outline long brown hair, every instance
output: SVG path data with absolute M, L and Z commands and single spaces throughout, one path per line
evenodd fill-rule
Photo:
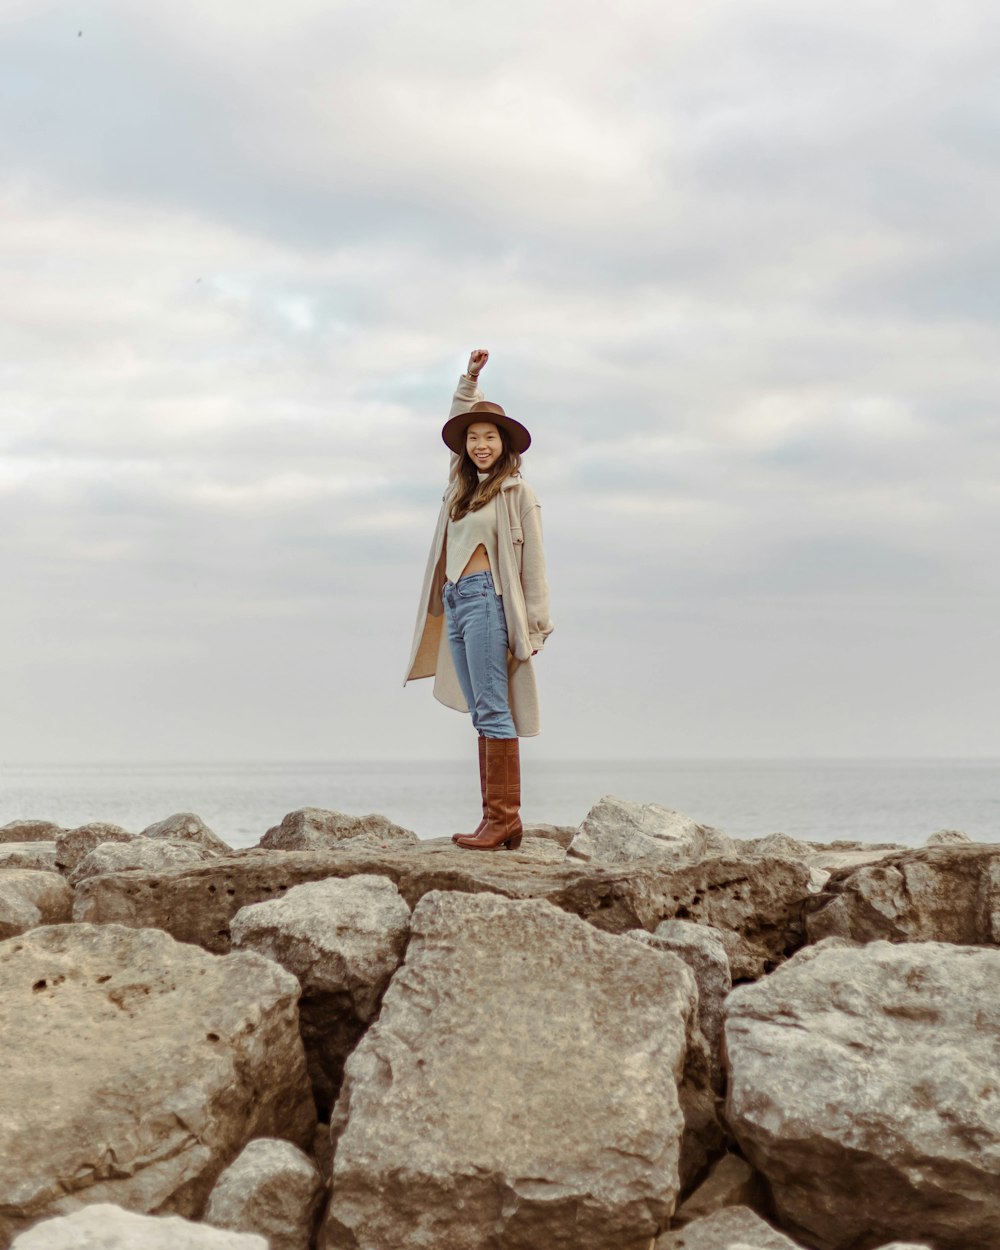
M 478 471 L 467 450 L 463 452 L 459 467 L 459 473 L 449 510 L 451 520 L 458 521 L 470 512 L 479 510 L 497 496 L 506 477 L 519 473 L 521 462 L 521 455 L 513 449 L 508 432 L 502 426 L 496 425 L 503 449 L 483 482 L 479 482 Z

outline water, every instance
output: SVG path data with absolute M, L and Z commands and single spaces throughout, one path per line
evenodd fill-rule
M 935 829 L 961 829 L 979 841 L 1000 841 L 1000 760 L 904 761 L 795 761 L 529 762 L 525 768 L 523 815 L 529 821 L 576 826 L 603 793 L 671 807 L 740 838 L 780 831 L 806 840 L 829 841 L 841 838 L 920 845 Z M 480 814 L 476 762 L 369 762 L 116 765 L 0 765 L 0 822 L 35 817 L 69 827 L 100 819 L 137 831 L 177 811 L 193 811 L 234 847 L 251 846 L 288 811 L 309 805 L 358 814 L 378 811 L 427 838 L 474 826 Z

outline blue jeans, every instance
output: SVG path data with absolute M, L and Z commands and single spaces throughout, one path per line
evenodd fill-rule
M 502 603 L 495 590 L 492 574 L 487 571 L 462 577 L 457 583 L 445 582 L 442 594 L 451 654 L 460 685 L 471 714 L 473 725 L 481 736 L 496 739 L 511 739 L 517 736 L 509 707 L 507 659 L 508 651 L 508 633 Z

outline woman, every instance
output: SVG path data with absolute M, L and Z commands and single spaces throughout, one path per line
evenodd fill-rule
M 551 633 L 538 498 L 520 475 L 521 454 L 531 445 L 530 433 L 495 403 L 486 402 L 477 381 L 490 356 L 486 350 L 474 350 L 459 384 L 441 437 L 452 452 L 450 474 L 427 567 L 410 662 L 405 680 L 434 676 L 434 696 L 451 708 L 470 712 L 478 734 L 482 819 L 474 833 L 453 835 L 459 847 L 474 850 L 516 849 L 521 843 L 519 738 L 539 733 L 537 691 L 531 660 Z

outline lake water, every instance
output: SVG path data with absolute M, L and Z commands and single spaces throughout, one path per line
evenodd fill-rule
M 1000 760 L 784 761 L 526 762 L 522 813 L 526 821 L 576 826 L 604 793 L 673 808 L 740 838 L 780 831 L 807 840 L 857 839 L 918 845 L 939 828 L 961 829 L 978 841 L 1000 841 Z M 47 819 L 68 828 L 100 818 L 136 831 L 177 811 L 194 811 L 233 847 L 251 846 L 288 811 L 309 805 L 356 814 L 379 812 L 426 838 L 473 827 L 479 820 L 478 775 L 473 761 L 436 763 L 335 762 L 121 765 L 0 765 L 0 824 L 23 818 Z

